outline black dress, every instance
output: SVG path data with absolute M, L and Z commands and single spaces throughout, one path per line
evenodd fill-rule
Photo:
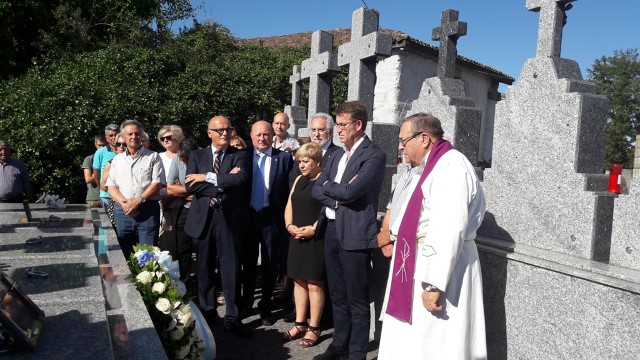
M 289 251 L 287 267 L 288 271 L 288 276 L 293 279 L 297 279 L 319 281 L 324 280 L 324 271 L 325 267 L 324 256 L 324 239 L 313 238 L 298 240 L 291 237 L 289 244 Z M 318 219 L 322 205 L 320 202 L 312 198 L 311 194 L 315 181 L 303 176 L 301 176 L 296 184 L 291 196 L 292 210 L 293 215 L 292 224 L 298 226 L 312 226 Z

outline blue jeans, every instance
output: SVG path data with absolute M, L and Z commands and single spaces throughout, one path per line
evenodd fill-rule
M 148 201 L 138 207 L 139 214 L 134 217 L 125 215 L 120 204 L 116 202 L 114 209 L 114 214 L 116 226 L 121 248 L 127 260 L 133 251 L 133 245 L 140 244 L 157 246 L 158 242 L 160 221 L 160 209 L 158 201 Z

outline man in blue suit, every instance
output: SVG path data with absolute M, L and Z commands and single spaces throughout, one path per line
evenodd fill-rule
M 198 292 L 199 304 L 204 316 L 211 327 L 216 315 L 216 300 L 214 282 L 214 273 L 217 255 L 220 265 L 220 273 L 226 309 L 224 321 L 224 329 L 233 333 L 240 337 L 250 337 L 252 332 L 240 320 L 235 296 L 240 238 L 247 214 L 244 197 L 246 184 L 249 180 L 246 152 L 240 151 L 229 145 L 233 129 L 229 120 L 222 116 L 215 116 L 208 122 L 208 135 L 211 140 L 211 146 L 192 152 L 187 166 L 185 184 L 186 189 L 193 197 L 185 226 L 185 232 L 193 238 L 197 256 L 196 261 L 196 271 L 198 279 Z
M 372 249 L 377 247 L 377 216 L 378 198 L 384 176 L 386 156 L 365 134 L 368 117 L 364 104 L 359 101 L 350 101 L 342 104 L 336 109 L 336 129 L 345 149 L 331 159 L 314 185 L 312 196 L 324 204 L 318 225 L 320 233 L 325 233 L 325 258 L 327 277 L 333 308 L 334 330 L 332 343 L 323 354 L 318 355 L 313 359 L 339 359 L 347 355 L 352 360 L 365 360 L 369 335 L 370 314 L 368 295 L 367 274 Z
M 249 176 L 251 180 L 249 211 L 249 222 L 244 221 L 243 225 L 249 225 L 251 229 L 243 244 L 242 279 L 243 289 L 242 312 L 248 314 L 251 310 L 256 282 L 256 271 L 259 245 L 261 249 L 262 283 L 262 296 L 258 306 L 263 326 L 273 325 L 274 321 L 271 317 L 271 313 L 273 305 L 272 296 L 279 267 L 283 264 L 287 254 L 280 250 L 288 247 L 289 235 L 285 228 L 284 221 L 284 210 L 289 196 L 289 184 L 288 177 L 293 165 L 292 154 L 272 148 L 273 129 L 269 123 L 262 119 L 252 125 L 251 134 L 253 148 L 248 149 L 249 163 Z

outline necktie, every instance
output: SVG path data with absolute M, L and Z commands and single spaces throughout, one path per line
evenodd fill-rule
M 264 175 L 264 163 L 266 159 L 266 155 L 262 153 L 255 154 L 258 158 L 256 159 L 257 165 L 257 171 L 255 171 L 254 178 L 252 202 L 252 208 L 257 211 L 262 210 L 264 203 L 265 186 Z
M 218 174 L 220 169 L 221 163 L 221 159 L 223 152 L 220 150 L 216 150 L 215 153 L 215 157 L 213 165 L 213 169 L 215 174 Z M 210 202 L 210 207 L 214 207 L 218 202 L 219 200 L 215 197 L 211 197 Z
M 448 141 L 440 139 L 436 141 L 428 156 L 425 167 L 418 183 L 411 196 L 401 223 L 394 248 L 394 260 L 388 301 L 386 313 L 404 322 L 412 324 L 412 313 L 414 278 L 417 246 L 417 233 L 423 197 L 421 186 L 438 161 L 445 153 L 454 148 Z
M 216 150 L 215 153 L 216 154 L 213 165 L 214 173 L 218 174 L 220 169 L 221 163 L 222 150 Z

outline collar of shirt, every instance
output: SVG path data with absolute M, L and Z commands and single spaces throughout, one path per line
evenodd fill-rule
M 327 143 L 322 146 L 322 150 L 323 154 L 323 156 L 331 145 L 332 143 L 332 141 L 328 141 Z
M 266 151 L 262 152 L 261 152 L 254 148 L 254 156 L 261 153 L 264 154 L 265 154 L 270 157 L 272 156 L 272 152 L 273 148 L 271 147 L 269 147 Z
M 215 152 L 218 150 L 222 151 L 222 154 L 223 156 L 228 148 L 228 146 L 223 148 L 218 149 L 212 145 L 211 146 L 212 155 L 213 155 L 215 159 Z
M 287 132 L 285 138 L 281 140 L 279 144 L 277 143 L 278 139 L 277 135 L 273 137 L 273 139 L 272 146 L 278 149 L 280 149 L 286 142 L 289 138 L 290 137 L 288 133 Z
M 352 155 L 354 152 L 367 136 L 365 135 L 364 135 L 357 141 L 354 144 L 349 152 Z M 345 154 L 346 152 L 346 147 L 345 149 Z

